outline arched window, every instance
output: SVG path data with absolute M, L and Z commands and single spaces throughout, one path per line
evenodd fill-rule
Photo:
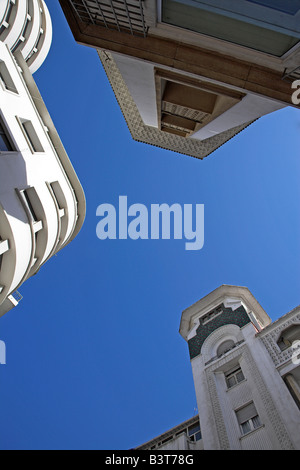
M 300 325 L 298 324 L 296 325 L 292 325 L 287 328 L 283 330 L 277 342 L 278 345 L 281 351 L 282 351 L 290 347 L 294 341 L 300 340 Z
M 235 344 L 233 340 L 227 340 L 223 342 L 219 345 L 219 346 L 217 350 L 217 356 L 219 357 L 221 356 L 234 347 Z

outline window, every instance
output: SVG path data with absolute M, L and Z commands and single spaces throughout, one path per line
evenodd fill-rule
M 192 441 L 197 441 L 201 439 L 202 437 L 201 435 L 200 424 L 195 424 L 197 425 L 190 426 L 188 429 L 188 435 Z
M 14 93 L 18 93 L 18 92 L 14 83 L 12 79 L 4 61 L 0 61 L 0 82 L 3 88 Z
M 280 57 L 287 52 L 294 46 L 299 43 L 299 34 L 298 17 L 287 18 L 281 13 L 282 9 L 292 15 L 296 15 L 299 9 L 299 3 L 295 0 L 283 9 L 281 5 L 291 2 L 287 0 L 281 0 L 278 9 L 275 0 L 246 2 L 241 0 L 233 3 L 220 0 L 212 6 L 210 0 L 194 2 L 187 0 L 162 0 L 162 22 L 245 47 Z
M 57 204 L 60 217 L 63 217 L 65 214 L 65 208 L 67 205 L 65 197 L 59 182 L 57 181 L 50 183 L 49 185 L 55 198 Z
M 207 323 L 211 320 L 215 318 L 217 316 L 223 313 L 223 305 L 220 305 L 205 315 L 201 318 L 201 321 L 203 325 Z
M 225 378 L 228 389 L 241 382 L 244 380 L 245 380 L 245 378 L 242 371 L 240 366 L 237 366 L 237 367 L 230 371 L 226 373 L 225 374 Z
M 12 141 L 7 130 L 4 125 L 0 118 L 0 151 L 4 152 L 11 151 L 15 151 Z
M 34 232 L 37 232 L 43 228 L 43 225 L 41 219 L 38 215 L 34 205 L 34 201 L 38 201 L 37 200 L 38 197 L 34 188 L 30 188 L 23 190 L 19 191 L 19 193 L 21 197 L 21 201 L 33 226 Z
M 32 153 L 37 152 L 44 152 L 44 150 L 41 144 L 37 134 L 31 121 L 23 119 L 17 118 L 17 119 L 26 139 L 30 149 Z
M 242 434 L 244 435 L 254 430 L 261 426 L 260 418 L 259 417 L 254 404 L 252 401 L 251 403 L 236 411 L 236 414 L 237 418 Z

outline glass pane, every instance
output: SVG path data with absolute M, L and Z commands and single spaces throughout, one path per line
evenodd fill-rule
M 253 427 L 256 428 L 262 425 L 261 424 L 258 414 L 257 416 L 253 417 L 252 419 Z
M 251 429 L 249 421 L 247 421 L 241 424 L 242 433 L 245 434 L 249 432 L 250 432 Z
M 243 371 L 239 371 L 238 373 L 237 371 L 236 378 L 238 383 L 244 380 L 244 376 L 242 372 Z
M 10 144 L 8 140 L 4 134 L 0 134 L 0 151 L 11 151 L 12 149 Z
M 227 382 L 228 388 L 229 388 L 235 385 L 236 384 L 236 380 L 234 376 L 229 377 L 227 378 Z
M 193 426 L 189 428 L 188 432 L 189 436 L 190 436 L 200 430 L 200 425 L 195 425 L 197 426 Z
M 284 12 L 285 13 L 293 15 L 296 14 L 300 7 L 298 0 L 246 0 L 253 3 L 254 3 L 273 9 Z
M 191 6 L 187 4 L 182 0 L 173 1 L 171 0 L 163 0 L 162 17 L 162 21 L 166 23 L 233 43 L 259 51 L 280 57 L 299 42 L 299 38 L 292 32 L 287 34 L 272 30 L 265 27 L 250 23 L 245 19 L 241 20 L 206 10 L 196 3 Z

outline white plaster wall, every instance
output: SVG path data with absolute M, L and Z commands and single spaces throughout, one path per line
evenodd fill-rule
M 263 97 L 252 94 L 247 94 L 242 100 L 231 108 L 201 129 L 192 136 L 193 139 L 203 140 L 226 130 L 236 127 L 243 123 L 249 122 L 263 116 L 283 108 L 286 106 L 270 99 L 267 99 Z
M 192 370 L 196 397 L 201 429 L 203 446 L 204 450 L 216 450 L 220 449 L 215 420 L 214 421 L 213 409 L 208 386 L 204 371 L 204 364 L 203 357 L 200 355 L 191 360 Z
M 145 124 L 157 128 L 158 124 L 156 102 L 156 94 L 154 78 L 154 64 L 123 55 L 112 53 L 113 57 L 119 69 L 133 99 L 138 109 L 142 119 Z

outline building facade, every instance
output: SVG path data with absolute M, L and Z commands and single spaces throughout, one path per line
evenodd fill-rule
M 288 106 L 296 106 L 292 101 L 291 83 L 300 76 L 300 1 L 213 0 L 194 1 L 186 0 L 83 0 L 59 0 L 76 42 L 96 48 L 132 136 L 136 140 L 199 158 L 204 158 L 262 116 Z
M 36 273 L 47 260 L 70 242 L 78 233 L 83 223 L 85 215 L 85 199 L 83 190 L 32 76 L 32 71 L 41 65 L 49 48 L 49 35 L 52 31 L 50 17 L 43 0 L 11 0 L 1 2 L 0 15 L 2 22 L 0 28 L 0 221 L 0 316 L 18 304 L 20 297 L 16 293 L 23 282 Z M 38 37 L 37 31 L 43 24 L 43 43 Z M 21 42 L 24 47 L 18 45 L 18 36 Z M 23 29 L 19 27 L 22 18 Z M 26 21 L 31 22 L 30 26 L 26 25 Z M 37 14 L 37 21 L 32 13 Z M 15 34 L 15 24 L 18 28 Z
M 197 418 L 199 425 L 197 450 L 300 450 L 300 306 L 273 322 L 247 288 L 243 287 L 223 285 L 200 300 L 183 312 L 180 325 L 180 333 L 187 342 L 190 356 L 199 416 L 193 418 L 195 425 Z M 192 449 L 194 444 L 189 438 L 188 429 L 184 432 L 185 436 L 179 444 L 180 427 L 185 423 L 137 448 L 141 450 L 156 448 L 163 450 Z

